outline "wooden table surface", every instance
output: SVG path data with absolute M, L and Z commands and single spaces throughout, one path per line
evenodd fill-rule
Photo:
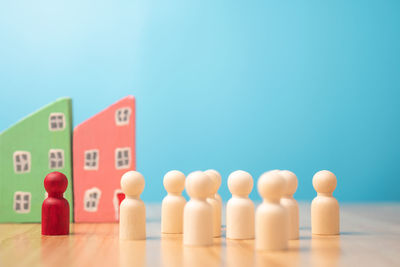
M 160 205 L 147 204 L 147 241 L 127 241 L 119 242 L 118 237 L 118 224 L 71 224 L 71 234 L 67 236 L 57 236 L 53 237 L 41 236 L 41 224 L 0 224 L 0 266 L 38 266 L 51 267 L 74 266 L 198 266 L 206 267 L 219 266 L 378 266 L 400 266 L 400 204 L 351 204 L 341 205 L 341 235 L 330 237 L 311 236 L 310 229 L 310 208 L 309 203 L 300 203 L 300 239 L 289 243 L 289 250 L 282 252 L 259 252 L 254 250 L 254 240 L 248 241 L 239 241 L 227 240 L 223 237 L 215 239 L 214 246 L 194 248 L 182 246 L 182 236 L 177 235 L 165 236 L 160 234 Z

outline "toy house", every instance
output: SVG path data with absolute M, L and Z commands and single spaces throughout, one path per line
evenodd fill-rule
M 75 222 L 109 222 L 118 221 L 119 211 L 119 204 L 124 199 L 124 195 L 120 189 L 120 181 L 121 177 L 126 171 L 135 170 L 135 100 L 133 96 L 129 96 L 122 99 L 79 125 L 74 129 L 73 136 L 74 197 L 75 211 Z
M 26 117 L 11 127 L 0 134 L 0 222 L 41 222 L 41 208 L 45 195 L 45 190 L 43 184 L 44 178 L 49 172 L 56 171 L 62 172 L 67 176 L 69 185 L 63 196 L 70 202 L 70 219 L 73 220 L 72 185 L 72 170 L 71 165 L 72 161 L 71 146 L 72 120 L 71 98 L 62 98 L 44 107 L 32 114 Z

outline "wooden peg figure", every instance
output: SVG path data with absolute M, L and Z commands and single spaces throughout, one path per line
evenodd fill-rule
M 215 197 L 218 195 L 217 192 L 220 186 L 221 181 L 216 172 L 217 171 L 209 170 L 204 172 L 211 180 L 212 182 L 211 190 L 209 195 L 207 198 L 207 202 L 212 206 L 213 210 L 213 237 L 220 237 L 221 235 L 221 226 L 222 208 L 222 204 L 220 200 Z
M 313 178 L 313 187 L 317 192 L 317 196 L 313 200 L 311 206 L 311 222 L 312 234 L 321 235 L 338 235 L 340 226 L 339 211 L 339 205 L 338 201 L 334 198 L 332 194 L 336 187 L 337 181 L 336 177 L 331 171 L 323 170 L 316 173 Z
M 253 187 L 253 179 L 250 174 L 242 170 L 238 170 L 230 174 L 228 178 L 228 187 L 233 197 L 227 202 L 226 213 L 226 237 L 229 239 L 254 239 L 254 228 L 255 212 L 254 203 L 250 200 L 248 196 L 251 192 Z
M 213 169 L 208 169 L 210 170 L 206 170 L 205 172 L 207 175 L 211 173 L 215 174 L 216 178 L 216 183 L 214 185 L 217 189 L 216 188 L 215 199 L 219 202 L 221 207 L 222 207 L 222 199 L 220 195 L 219 196 L 218 191 L 221 185 L 222 180 L 221 175 L 219 172 Z
M 169 234 L 179 234 L 183 233 L 183 212 L 186 201 L 182 195 L 185 185 L 185 176 L 182 172 L 175 170 L 168 172 L 164 177 L 163 183 L 166 190 L 169 194 L 162 200 L 161 223 L 161 232 Z
M 288 246 L 288 230 L 287 223 L 288 221 L 286 209 L 280 204 L 280 199 L 284 192 L 286 185 L 284 178 L 277 172 L 266 172 L 258 179 L 258 189 L 259 193 L 263 199 L 263 203 L 259 205 L 256 212 L 255 237 L 256 250 L 265 250 L 269 251 L 274 250 L 286 250 Z
M 69 205 L 68 201 L 63 197 L 63 194 L 67 188 L 68 184 L 68 181 L 65 175 L 59 172 L 51 172 L 45 177 L 44 182 L 44 187 L 48 194 L 48 196 L 44 201 L 42 205 L 42 235 L 69 235 L 69 213 L 70 215 Z
M 187 192 L 191 199 L 186 204 L 184 210 L 184 219 L 183 244 L 190 246 L 208 246 L 213 244 L 213 210 L 211 205 L 205 199 L 210 195 L 212 184 L 211 180 L 207 175 L 200 171 L 196 171 L 188 175 L 185 185 Z
M 121 188 L 126 197 L 120 204 L 120 213 L 119 232 L 119 236 L 120 240 L 142 240 L 146 238 L 146 213 L 145 206 L 144 202 L 140 199 L 140 195 L 143 190 L 145 185 L 145 181 L 143 175 L 136 171 L 128 171 L 122 176 L 121 181 Z
M 288 236 L 289 240 L 295 240 L 299 238 L 299 207 L 297 202 L 293 196 L 297 189 L 298 181 L 296 176 L 292 171 L 284 170 L 280 172 L 282 177 L 286 180 L 286 187 L 283 195 L 280 201 L 281 205 L 285 207 L 287 211 L 288 215 L 288 225 L 289 229 Z

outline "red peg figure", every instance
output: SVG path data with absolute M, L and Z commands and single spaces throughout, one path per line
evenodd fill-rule
M 42 207 L 42 235 L 69 235 L 69 204 L 67 200 L 63 197 L 63 194 L 67 188 L 68 184 L 68 181 L 65 175 L 59 172 L 51 172 L 45 177 L 44 181 L 44 185 L 45 189 L 48 193 L 48 197 L 44 201 Z

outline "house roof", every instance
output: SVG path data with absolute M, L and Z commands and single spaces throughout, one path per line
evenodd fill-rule
M 23 122 L 28 120 L 37 114 L 38 114 L 45 111 L 55 105 L 60 103 L 61 102 L 70 102 L 71 105 L 72 103 L 72 99 L 68 97 L 62 97 L 55 100 L 55 101 L 50 103 L 27 115 L 9 127 L 1 132 L 0 135 L 1 137 L 4 133 L 5 134 L 10 131 L 14 131 L 12 130 L 16 128 Z
M 106 113 L 113 109 L 113 107 L 115 107 L 121 105 L 121 103 L 128 102 L 135 103 L 135 97 L 131 95 L 129 95 L 117 101 L 111 105 L 105 108 L 101 111 L 97 113 L 93 116 L 84 121 L 76 126 L 74 130 L 74 131 L 87 127 L 91 124 L 91 122 L 98 120 L 100 118 Z

